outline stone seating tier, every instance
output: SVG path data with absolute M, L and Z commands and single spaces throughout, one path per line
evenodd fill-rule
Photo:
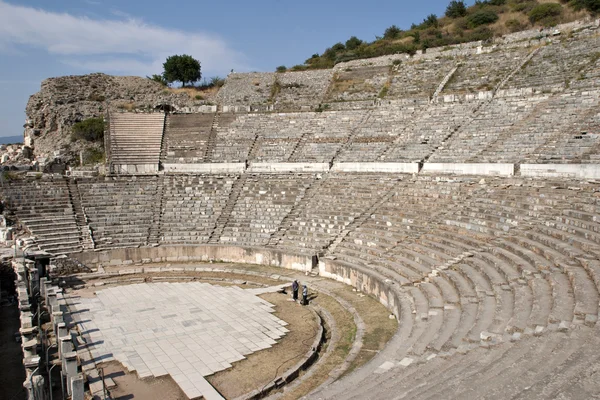
M 153 206 L 161 199 L 157 197 L 157 179 L 153 177 L 146 178 L 115 178 L 102 181 L 84 180 L 76 182 L 82 197 L 82 207 L 87 217 L 92 236 L 97 248 L 126 247 L 132 247 L 147 244 L 150 228 L 154 220 L 153 213 Z
M 433 354 L 442 356 L 452 363 L 457 352 L 467 354 L 492 346 L 503 346 L 529 336 L 540 336 L 543 340 L 571 330 L 581 332 L 596 325 L 600 295 L 600 224 L 596 221 L 600 206 L 596 182 L 579 182 L 575 189 L 570 181 L 537 181 L 517 177 L 501 178 L 417 176 L 400 180 L 392 174 L 330 173 L 320 176 L 311 174 L 167 175 L 158 177 L 77 181 L 83 205 L 97 247 L 135 247 L 145 242 L 150 224 L 159 223 L 161 244 L 198 244 L 209 243 L 273 248 L 292 253 L 327 255 L 323 259 L 368 269 L 393 285 L 398 294 L 399 340 L 388 350 L 394 359 L 426 361 Z M 14 185 L 13 190 L 23 199 L 37 190 L 33 180 Z M 53 235 L 46 235 L 39 244 L 53 243 Z M 56 186 L 67 187 L 61 180 Z
M 167 117 L 165 129 L 165 161 L 174 163 L 197 162 L 202 162 L 206 152 L 213 122 L 215 118 L 214 114 L 211 113 L 207 114 L 174 114 Z
M 54 179 L 27 179 L 20 181 L 12 181 L 4 188 L 7 204 L 35 238 L 40 249 L 56 254 L 66 254 L 82 250 L 81 235 L 77 225 L 73 208 L 69 195 L 69 190 L 63 177 Z

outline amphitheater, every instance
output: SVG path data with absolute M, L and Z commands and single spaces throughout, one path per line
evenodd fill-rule
M 277 73 L 230 74 L 218 95 L 219 105 L 170 113 L 111 113 L 105 139 L 108 175 L 99 177 L 34 175 L 5 182 L 3 193 L 7 205 L 33 236 L 38 248 L 56 256 L 64 254 L 97 269 L 131 268 L 140 273 L 155 263 L 218 262 L 261 265 L 341 282 L 378 300 L 398 321 L 397 329 L 384 348 L 362 366 L 313 390 L 308 397 L 350 399 L 377 398 L 600 399 L 598 318 L 600 295 L 600 37 L 598 20 L 543 34 L 533 32 L 516 34 L 492 44 L 473 43 L 405 57 L 401 55 L 341 63 L 332 70 Z

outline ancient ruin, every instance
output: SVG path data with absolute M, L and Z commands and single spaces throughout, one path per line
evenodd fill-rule
M 63 372 L 65 388 L 73 399 L 84 399 L 84 390 L 103 399 L 119 384 L 103 377 L 103 362 L 114 359 L 142 378 L 170 375 L 187 397 L 222 398 L 218 383 L 204 378 L 223 369 L 236 370 L 235 362 L 276 343 L 288 333 L 285 318 L 270 314 L 279 307 L 256 295 L 280 291 L 295 279 L 305 280 L 323 301 L 310 317 L 313 334 L 295 364 L 244 393 L 242 398 L 307 395 L 311 398 L 529 398 L 590 398 L 598 396 L 600 258 L 600 20 L 576 22 L 550 30 L 519 32 L 496 40 L 431 49 L 413 56 L 399 55 L 341 63 L 331 70 L 273 73 L 232 73 L 215 97 L 216 104 L 195 104 L 189 99 L 139 97 L 147 106 L 129 111 L 97 100 L 88 116 L 103 115 L 107 123 L 104 141 L 107 162 L 97 169 L 70 168 L 66 174 L 10 172 L 2 176 L 2 197 L 13 226 L 1 225 L 0 238 L 25 255 L 14 259 L 29 396 L 45 397 L 41 366 L 48 367 L 47 354 L 37 354 L 38 343 L 56 346 L 55 363 Z M 57 133 L 50 125 L 66 121 L 44 99 L 47 87 L 61 83 L 60 79 L 46 81 L 28 107 L 30 122 L 25 130 L 33 152 L 49 158 L 48 144 Z M 333 304 L 349 313 L 354 332 L 344 354 L 327 372 L 310 373 L 323 366 L 342 340 L 331 317 Z M 197 325 L 196 311 L 221 330 L 222 349 L 208 352 L 216 341 Z M 381 339 L 381 348 L 370 348 L 376 324 L 398 320 L 391 338 Z M 236 293 L 243 296 L 251 340 L 237 331 Z M 358 306 L 366 294 L 388 310 L 371 306 L 378 322 Z M 74 88 L 83 98 L 71 108 L 89 107 L 91 93 Z M 314 375 L 323 376 L 314 386 L 298 391 Z M 172 105 L 171 113 L 159 110 L 162 103 Z M 339 294 L 342 286 L 353 291 L 346 297 Z M 208 353 L 210 364 L 194 355 Z M 145 340 L 126 342 L 137 334 Z M 45 333 L 38 320 L 43 311 Z M 200 340 L 207 346 L 188 347 Z

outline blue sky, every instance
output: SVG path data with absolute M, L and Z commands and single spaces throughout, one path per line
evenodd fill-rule
M 47 77 L 98 72 L 119 75 L 134 75 L 143 76 L 161 72 L 164 59 L 171 54 L 189 54 L 201 60 L 203 77 L 224 76 L 232 69 L 239 71 L 273 71 L 277 66 L 301 64 L 314 53 L 321 53 L 329 46 L 339 41 L 343 42 L 353 35 L 371 42 L 388 27 L 394 24 L 406 29 L 414 22 L 421 22 L 430 12 L 441 16 L 450 0 L 391 1 L 321 0 L 189 1 L 169 2 L 154 0 L 0 0 L 0 136 L 21 135 L 25 116 L 24 109 L 29 96 L 39 90 L 41 81 Z

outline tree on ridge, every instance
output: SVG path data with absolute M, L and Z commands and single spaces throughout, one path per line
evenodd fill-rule
M 201 79 L 201 69 L 200 62 L 189 55 L 183 54 L 185 55 L 175 55 L 168 57 L 163 65 L 164 71 L 163 76 L 167 83 L 177 82 L 181 82 L 183 87 L 185 87 L 187 82 L 193 84 Z

